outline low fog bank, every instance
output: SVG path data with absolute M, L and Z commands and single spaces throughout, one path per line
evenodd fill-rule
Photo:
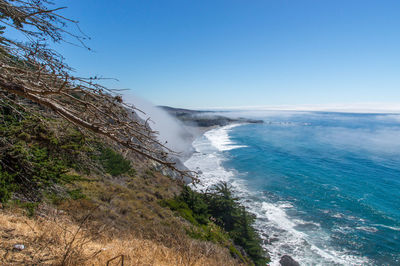
M 329 112 L 352 113 L 393 113 L 400 114 L 400 103 L 398 102 L 396 103 L 348 103 L 326 104 L 316 104 L 282 105 L 260 106 L 249 106 L 227 107 L 215 107 L 210 109 L 217 111 L 248 111 L 252 112 L 263 111 L 273 111 L 271 112 L 289 111 L 320 112 Z
M 197 130 L 194 128 L 190 128 L 185 126 L 179 121 L 160 108 L 154 105 L 150 102 L 131 93 L 123 95 L 125 102 L 134 106 L 145 113 L 137 112 L 138 116 L 145 120 L 150 118 L 149 123 L 151 128 L 159 133 L 158 137 L 159 141 L 172 150 L 180 154 L 180 159 L 184 159 L 189 156 L 193 151 L 192 143 L 194 139 L 198 134 Z
M 223 116 L 232 117 L 242 116 L 257 119 L 263 119 L 266 125 L 272 125 L 277 131 L 277 127 L 281 127 L 281 135 L 287 138 L 300 138 L 306 131 L 308 138 L 312 138 L 321 143 L 330 145 L 338 150 L 346 150 L 358 153 L 364 151 L 372 156 L 387 156 L 398 157 L 400 154 L 400 114 L 388 113 L 348 113 L 312 111 L 271 111 L 260 110 L 256 111 L 235 111 L 225 112 Z

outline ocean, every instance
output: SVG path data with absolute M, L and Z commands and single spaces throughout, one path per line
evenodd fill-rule
M 263 240 L 263 247 L 269 252 L 272 261 L 271 265 L 279 265 L 279 260 L 282 255 L 290 255 L 302 265 L 400 265 L 400 114 L 363 114 L 316 112 L 285 112 L 249 112 L 234 114 L 250 118 L 264 119 L 264 124 L 249 124 L 231 125 L 210 130 L 193 142 L 196 152 L 184 163 L 187 167 L 200 173 L 201 184 L 195 188 L 200 190 L 222 181 L 229 182 L 243 204 L 257 217 L 255 225 Z

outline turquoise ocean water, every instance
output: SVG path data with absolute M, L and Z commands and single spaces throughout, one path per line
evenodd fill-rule
M 227 126 L 209 131 L 193 143 L 196 153 L 185 163 L 189 168 L 201 171 L 202 184 L 198 189 L 210 186 L 222 180 L 230 183 L 243 202 L 257 217 L 256 226 L 264 240 L 264 248 L 270 251 L 273 265 L 277 265 L 281 255 L 289 254 L 303 265 L 400 265 L 400 115 L 392 114 L 356 114 L 312 112 L 255 112 L 240 114 L 252 118 L 262 118 L 266 123 Z

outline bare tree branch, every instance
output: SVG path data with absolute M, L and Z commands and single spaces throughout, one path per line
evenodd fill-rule
M 8 99 L 9 94 L 17 95 L 50 109 L 62 117 L 78 126 L 89 130 L 97 134 L 105 136 L 119 144 L 178 173 L 182 177 L 186 176 L 195 179 L 192 172 L 177 169 L 174 162 L 168 156 L 175 153 L 157 140 L 155 131 L 150 128 L 147 120 L 143 121 L 136 113 L 138 109 L 124 103 L 120 95 L 98 83 L 102 78 L 96 77 L 83 78 L 73 75 L 73 70 L 64 62 L 64 58 L 54 50 L 48 47 L 48 42 L 71 42 L 67 38 L 71 37 L 83 47 L 87 48 L 83 42 L 89 38 L 82 33 L 78 27 L 79 35 L 67 30 L 67 24 L 77 25 L 77 22 L 66 18 L 56 13 L 65 7 L 47 8 L 52 4 L 45 0 L 0 0 L 0 99 Z M 8 28 L 12 28 L 22 33 L 26 41 L 17 41 L 6 37 L 3 31 Z

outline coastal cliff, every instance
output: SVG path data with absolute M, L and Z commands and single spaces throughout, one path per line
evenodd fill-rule
M 0 194 L 1 198 L 0 225 L 4 233 L 1 237 L 0 252 L 0 262 L 5 265 L 16 264 L 31 264 L 96 265 L 122 261 L 129 265 L 155 264 L 170 265 L 265 265 L 268 260 L 258 243 L 258 237 L 249 226 L 252 219 L 232 196 L 228 206 L 215 204 L 223 198 L 218 190 L 213 194 L 204 195 L 191 191 L 179 178 L 168 175 L 158 163 L 136 154 L 109 140 L 65 121 L 52 111 L 28 103 L 33 109 L 29 113 L 9 103 L 0 105 L 1 117 Z M 239 227 L 224 227 L 227 220 L 247 223 Z M 216 210 L 216 205 L 223 209 Z

